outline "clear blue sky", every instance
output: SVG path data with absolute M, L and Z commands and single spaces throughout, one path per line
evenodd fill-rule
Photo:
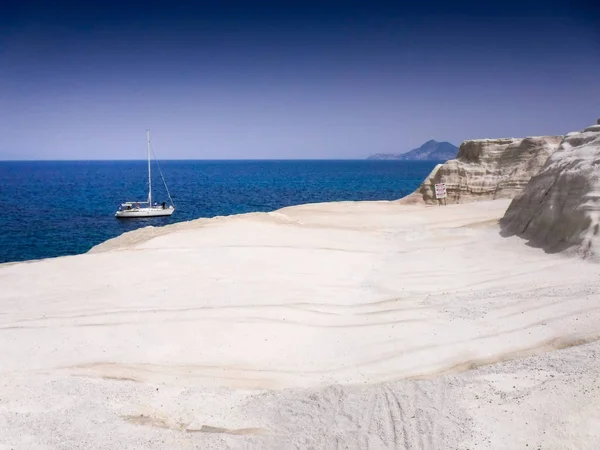
M 330 158 L 362 158 L 372 153 L 407 151 L 430 139 L 446 140 L 458 145 L 464 139 L 565 133 L 586 127 L 600 115 L 600 3 L 585 0 L 496 2 L 444 1 L 398 2 L 310 1 L 300 2 L 152 2 L 56 3 L 23 1 L 2 9 L 0 16 L 0 159 L 142 159 L 145 155 L 145 129 L 151 128 L 158 156 L 163 159 Z

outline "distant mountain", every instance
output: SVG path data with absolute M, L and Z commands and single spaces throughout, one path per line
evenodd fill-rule
M 456 158 L 458 152 L 458 148 L 449 142 L 438 142 L 434 140 L 430 140 L 418 148 L 409 151 L 405 153 L 389 154 L 380 153 L 369 156 L 367 159 L 374 160 L 426 160 L 445 161 Z

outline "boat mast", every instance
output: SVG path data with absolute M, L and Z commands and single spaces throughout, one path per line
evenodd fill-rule
M 149 185 L 148 202 L 150 207 L 152 207 L 152 186 L 151 175 L 150 148 L 150 134 L 148 129 L 147 132 L 147 146 L 148 146 L 147 150 L 148 156 L 147 154 L 148 162 L 148 181 Z

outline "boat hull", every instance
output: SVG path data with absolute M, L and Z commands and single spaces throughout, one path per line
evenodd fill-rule
M 127 210 L 121 210 L 116 212 L 115 217 L 120 218 L 141 218 L 160 217 L 171 216 L 175 209 L 171 207 L 166 209 L 160 208 L 143 208 Z

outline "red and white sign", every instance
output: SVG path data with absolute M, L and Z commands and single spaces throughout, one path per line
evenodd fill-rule
M 436 199 L 440 199 L 445 198 L 447 197 L 447 193 L 445 184 L 443 183 L 438 183 L 440 184 L 435 184 L 435 191 Z

